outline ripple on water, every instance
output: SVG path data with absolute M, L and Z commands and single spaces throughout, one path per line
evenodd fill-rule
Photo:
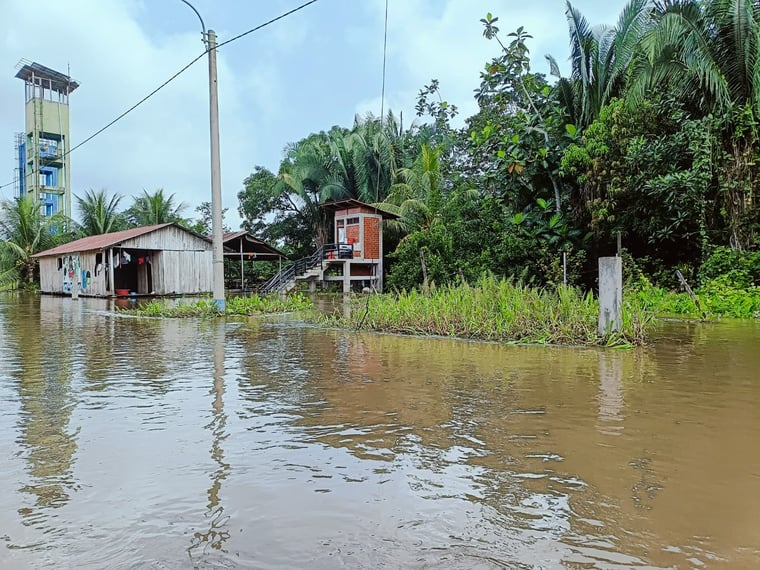
M 745 447 L 760 436 L 756 413 L 760 402 L 752 374 L 760 365 L 756 349 L 758 331 L 735 336 L 711 350 L 709 329 L 688 330 L 680 342 L 644 351 L 614 352 L 514 347 L 325 331 L 285 319 L 269 325 L 257 319 L 235 323 L 118 319 L 59 298 L 13 308 L 0 295 L 0 424 L 4 493 L 0 495 L 0 521 L 8 564 L 24 567 L 196 568 L 393 567 L 489 568 L 582 567 L 587 568 L 754 567 L 760 559 L 757 531 L 759 459 Z

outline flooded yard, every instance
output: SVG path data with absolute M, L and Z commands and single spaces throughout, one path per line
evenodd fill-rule
M 119 317 L 103 300 L 9 295 L 0 297 L 0 566 L 7 568 L 760 568 L 760 324 L 751 322 L 661 323 L 653 346 L 632 350 L 524 347 L 324 330 L 285 317 L 217 320 L 165 320 Z

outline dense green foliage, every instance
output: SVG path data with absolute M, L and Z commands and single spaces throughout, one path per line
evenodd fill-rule
M 299 254 L 307 254 L 330 235 L 328 219 L 318 205 L 329 199 L 353 197 L 380 205 L 401 217 L 385 223 L 388 286 L 400 291 L 476 280 L 483 273 L 549 288 L 565 282 L 594 290 L 597 257 L 614 253 L 619 235 L 630 267 L 648 287 L 632 287 L 646 304 L 658 311 L 683 314 L 693 312 L 693 300 L 665 293 L 678 287 L 677 268 L 705 299 L 701 312 L 752 316 L 754 304 L 733 291 L 745 291 L 751 299 L 760 274 L 757 255 L 760 224 L 756 185 L 758 157 L 760 9 L 757 3 L 728 0 L 629 1 L 614 25 L 593 25 L 569 2 L 564 6 L 571 52 L 569 77 L 561 77 L 557 61 L 547 56 L 551 78 L 532 70 L 529 32 L 521 27 L 504 35 L 499 18 L 489 13 L 481 20 L 484 38 L 494 41 L 497 53 L 480 71 L 479 109 L 459 130 L 451 125 L 458 110 L 441 96 L 442 86 L 435 79 L 421 89 L 416 110 L 427 122 L 404 127 L 397 120 L 357 119 L 352 129 L 333 128 L 291 145 L 277 174 L 257 168 L 240 194 L 240 212 L 247 224 Z M 355 143 L 368 140 L 367 132 L 375 133 L 374 145 Z M 719 295 L 735 300 L 721 306 Z

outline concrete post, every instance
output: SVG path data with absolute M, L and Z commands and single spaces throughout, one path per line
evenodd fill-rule
M 618 257 L 599 257 L 599 314 L 598 329 L 600 335 L 605 335 L 611 332 L 620 330 L 622 325 L 622 259 Z
M 209 30 L 207 34 L 207 45 L 209 64 L 210 137 L 211 155 L 212 217 L 213 279 L 213 294 L 214 302 L 219 310 L 223 312 L 225 308 L 224 269 L 223 248 L 223 233 L 220 162 L 217 75 L 216 52 L 216 36 L 214 30 Z

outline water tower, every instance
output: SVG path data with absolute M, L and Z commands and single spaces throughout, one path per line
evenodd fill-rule
M 37 63 L 21 60 L 16 77 L 25 82 L 25 132 L 16 134 L 16 143 L 18 178 L 18 196 L 30 194 L 38 203 L 44 215 L 51 216 L 59 212 L 71 216 L 70 160 L 68 155 L 69 145 L 69 95 L 80 85 L 68 76 Z

